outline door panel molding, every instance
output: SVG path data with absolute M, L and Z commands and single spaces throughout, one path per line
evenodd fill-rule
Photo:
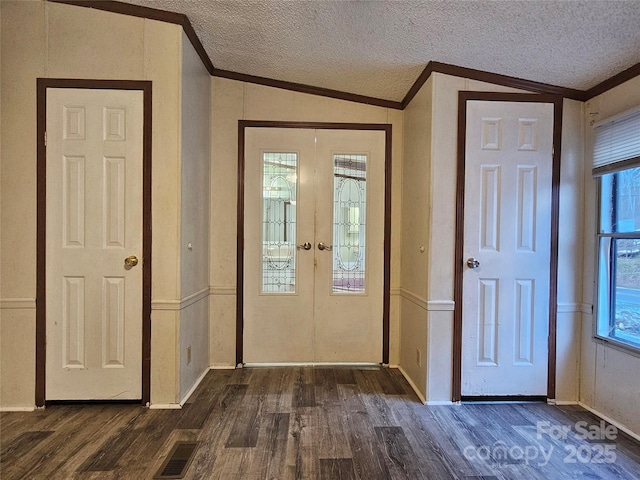
M 150 400 L 151 313 L 151 180 L 152 126 L 152 82 L 145 81 L 69 79 L 37 78 L 37 262 L 36 305 L 36 363 L 35 404 L 39 407 L 45 406 L 46 370 L 46 192 L 46 101 L 48 88 L 98 89 L 109 90 L 141 90 L 143 94 L 143 130 L 142 193 L 143 213 L 142 228 L 143 244 L 142 303 L 142 404 L 147 404 Z
M 453 344 L 452 401 L 457 402 L 461 400 L 462 375 L 462 344 L 463 292 L 464 220 L 466 131 L 467 123 L 467 102 L 472 100 L 489 101 L 545 103 L 554 104 L 553 148 L 551 198 L 551 221 L 549 303 L 548 372 L 547 379 L 547 398 L 554 399 L 556 391 L 556 344 L 557 298 L 558 248 L 561 145 L 563 98 L 557 95 L 460 91 L 458 98 L 458 120 L 456 206 L 455 253 L 454 258 L 454 305 Z
M 383 286 L 382 363 L 389 364 L 389 326 L 390 304 L 390 272 L 391 252 L 390 248 L 391 230 L 391 186 L 392 124 L 303 122 L 238 120 L 238 160 L 237 211 L 237 256 L 236 261 L 237 267 L 236 300 L 236 365 L 243 365 L 244 289 L 244 216 L 245 208 L 244 204 L 245 192 L 245 128 L 272 128 L 354 130 L 376 130 L 385 132 L 384 213 L 384 231 Z

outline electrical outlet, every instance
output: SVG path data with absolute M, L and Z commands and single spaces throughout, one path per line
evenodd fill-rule
M 190 344 L 187 348 L 186 355 L 186 363 L 188 366 L 191 362 L 191 347 Z
M 421 367 L 421 351 L 418 347 L 416 350 L 416 362 L 419 367 Z

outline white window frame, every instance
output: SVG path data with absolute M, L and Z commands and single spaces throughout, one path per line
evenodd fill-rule
M 616 186 L 611 176 L 621 172 L 640 167 L 640 108 L 635 108 L 600 122 L 594 126 L 593 173 L 598 182 L 597 195 L 597 228 L 596 257 L 597 261 L 595 293 L 596 297 L 593 330 L 594 338 L 640 356 L 640 339 L 630 335 L 626 336 L 623 331 L 614 328 L 616 284 L 616 268 L 620 257 L 615 244 L 617 240 L 629 240 L 636 241 L 640 247 L 640 231 L 616 232 L 617 228 L 607 223 L 602 211 L 604 195 L 612 199 L 613 190 Z M 615 204 L 610 208 L 616 208 Z

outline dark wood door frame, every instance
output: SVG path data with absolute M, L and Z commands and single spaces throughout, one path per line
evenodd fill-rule
M 562 124 L 563 98 L 557 95 L 460 91 L 458 105 L 457 179 L 456 192 L 456 223 L 454 291 L 453 364 L 452 401 L 457 402 L 461 400 L 462 375 L 462 313 L 464 257 L 464 215 L 466 124 L 467 102 L 472 100 L 491 101 L 547 103 L 554 105 L 553 146 L 551 210 L 550 275 L 549 310 L 548 364 L 547 399 L 555 399 L 556 389 L 556 343 L 558 252 L 559 208 Z
M 243 365 L 244 291 L 244 195 L 245 173 L 245 128 L 280 128 L 303 129 L 363 130 L 384 131 L 385 135 L 384 216 L 384 243 L 383 316 L 382 321 L 383 335 L 382 364 L 389 364 L 389 327 L 390 305 L 390 272 L 391 252 L 390 248 L 391 230 L 391 207 L 392 125 L 388 124 L 302 122 L 260 121 L 238 120 L 238 144 L 237 227 L 237 261 L 236 306 L 236 365 Z
M 36 367 L 35 404 L 39 407 L 45 406 L 46 396 L 46 213 L 46 146 L 45 142 L 46 122 L 46 97 L 48 88 L 98 89 L 112 90 L 141 90 L 143 94 L 143 216 L 142 227 L 143 239 L 142 322 L 142 404 L 147 404 L 150 400 L 151 313 L 151 178 L 152 126 L 152 81 L 146 81 L 65 79 L 37 78 L 37 273 L 36 296 Z

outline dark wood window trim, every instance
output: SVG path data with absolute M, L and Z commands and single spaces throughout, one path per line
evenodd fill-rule
M 554 399 L 556 394 L 556 350 L 558 251 L 560 177 L 563 98 L 557 95 L 499 93 L 459 91 L 458 116 L 456 210 L 456 233 L 454 263 L 454 296 L 453 359 L 452 401 L 457 402 L 461 400 L 462 362 L 462 324 L 463 284 L 462 280 L 464 251 L 464 210 L 465 176 L 466 120 L 467 101 L 472 100 L 549 103 L 554 105 L 553 148 L 551 206 L 551 226 L 549 312 L 548 369 L 547 398 Z
M 390 285 L 391 249 L 391 196 L 392 174 L 392 125 L 384 124 L 300 122 L 258 121 L 238 120 L 238 129 L 237 230 L 237 256 L 236 263 L 237 267 L 236 302 L 236 365 L 243 365 L 243 351 L 244 297 L 243 293 L 244 277 L 244 209 L 245 165 L 245 128 L 280 128 L 303 129 L 364 130 L 385 131 L 385 168 L 384 181 L 385 185 L 384 200 L 384 257 L 383 262 L 384 268 L 383 277 L 383 317 L 382 321 L 383 337 L 382 364 L 389 364 Z
M 431 75 L 434 72 L 486 82 L 492 84 L 516 88 L 536 93 L 558 95 L 578 101 L 586 101 L 611 89 L 640 74 L 640 63 L 634 65 L 622 72 L 585 91 L 552 85 L 540 82 L 439 62 L 430 61 L 400 102 L 372 97 L 315 86 L 278 80 L 219 69 L 214 66 L 187 16 L 183 14 L 111 0 L 46 0 L 55 3 L 60 3 L 95 9 L 166 22 L 181 25 L 192 44 L 211 76 L 229 79 L 293 91 L 388 108 L 404 110 Z
M 142 404 L 150 403 L 151 312 L 151 238 L 151 195 L 152 137 L 152 81 L 142 81 L 96 80 L 37 78 L 37 270 L 36 293 L 36 368 L 35 403 L 38 408 L 44 406 L 46 398 L 46 230 L 46 147 L 45 142 L 46 120 L 46 102 L 47 88 L 110 89 L 127 90 L 142 90 L 144 107 L 143 116 L 143 237 L 142 332 Z

